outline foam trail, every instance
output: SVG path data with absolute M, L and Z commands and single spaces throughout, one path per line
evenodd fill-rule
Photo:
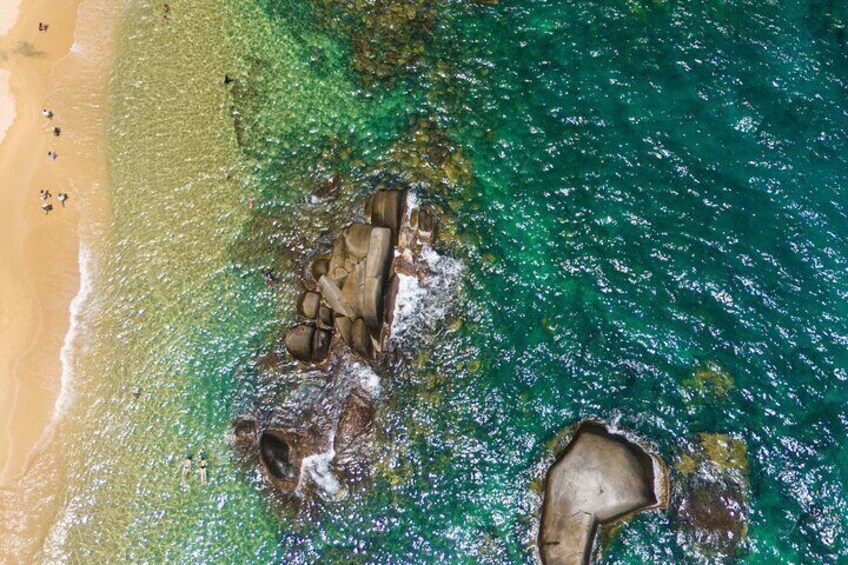
M 60 354 L 62 369 L 59 393 L 55 401 L 51 426 L 58 422 L 73 402 L 74 398 L 73 384 L 75 353 L 78 349 L 76 343 L 80 333 L 79 328 L 92 294 L 92 273 L 93 255 L 89 248 L 80 240 L 79 257 L 80 289 L 69 306 L 70 324 Z

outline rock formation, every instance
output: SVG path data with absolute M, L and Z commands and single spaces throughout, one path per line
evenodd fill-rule
M 306 364 L 327 364 L 327 381 L 313 381 L 308 387 L 299 387 L 273 415 L 260 421 L 242 418 L 233 423 L 233 431 L 236 444 L 252 453 L 258 453 L 259 463 L 269 483 L 280 493 L 300 493 L 312 483 L 319 483 L 325 492 L 338 487 L 338 477 L 352 482 L 363 476 L 367 463 L 368 447 L 373 440 L 376 410 L 370 366 L 347 362 L 345 345 L 355 357 L 371 362 L 383 350 L 390 329 L 398 286 L 396 268 L 415 270 L 413 259 L 423 244 L 433 242 L 435 223 L 429 209 L 407 209 L 407 190 L 381 190 L 374 194 L 364 208 L 368 223 L 353 222 L 334 239 L 331 248 L 315 255 L 305 273 L 304 290 L 295 304 L 299 322 L 286 333 L 285 346 L 292 358 Z
M 666 467 L 660 458 L 623 436 L 609 431 L 606 426 L 593 422 L 584 422 L 577 429 L 573 438 L 557 462 L 552 466 L 547 475 L 539 540 L 541 558 L 545 565 L 584 565 L 589 564 L 597 528 L 624 519 L 637 512 L 666 506 L 668 494 Z
M 417 240 L 431 241 L 435 228 L 432 216 L 428 211 L 415 209 L 407 216 L 406 204 L 407 194 L 406 190 L 383 190 L 376 193 L 368 202 L 364 213 L 371 223 L 353 223 L 336 238 L 329 253 L 315 255 L 308 271 L 307 289 L 297 302 L 297 312 L 303 321 L 288 332 L 285 342 L 288 351 L 295 360 L 307 363 L 320 363 L 327 360 L 335 333 L 358 356 L 369 361 L 382 350 L 396 290 L 393 265 L 395 251 L 401 252 Z

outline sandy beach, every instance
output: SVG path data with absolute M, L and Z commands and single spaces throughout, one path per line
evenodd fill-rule
M 0 145 L 0 196 L 0 238 L 5 243 L 0 250 L 0 469 L 0 485 L 8 489 L 16 485 L 54 417 L 63 381 L 63 356 L 63 345 L 68 339 L 71 302 L 80 291 L 79 265 L 81 217 L 95 218 L 105 210 L 98 202 L 105 198 L 105 107 L 113 25 L 117 9 L 109 2 L 70 0 L 24 0 L 19 7 L 17 20 L 7 35 L 0 38 L 0 67 L 5 71 L 14 105 L 3 102 L 5 108 L 13 107 L 14 118 Z M 42 107 L 53 111 L 52 120 L 42 116 Z M 51 199 L 40 199 L 40 190 L 50 191 Z M 68 193 L 68 202 L 60 203 L 58 193 Z M 16 10 L 14 2 L 2 5 L 5 11 Z M 51 203 L 54 209 L 46 214 L 41 207 Z M 54 161 L 47 158 L 52 150 L 57 156 Z M 38 28 L 43 21 L 48 27 L 45 32 Z M 57 137 L 53 127 L 61 128 Z

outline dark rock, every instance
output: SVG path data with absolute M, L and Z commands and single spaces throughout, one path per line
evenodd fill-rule
M 309 319 L 314 319 L 318 316 L 321 298 L 319 294 L 314 292 L 304 292 L 299 299 L 297 306 L 297 312 L 302 316 Z
M 382 327 L 383 322 L 384 292 L 384 285 L 381 279 L 377 278 L 367 278 L 365 284 L 361 312 L 362 318 L 365 322 L 370 332 L 378 336 Z
M 392 232 L 392 245 L 396 245 L 403 219 L 407 195 L 405 190 L 386 190 L 384 191 L 378 191 L 372 198 L 370 208 L 370 221 L 373 226 L 389 228 Z
M 292 435 L 280 430 L 269 429 L 262 434 L 259 441 L 260 453 L 260 461 L 268 479 L 276 488 L 284 492 L 292 492 L 297 485 L 301 460 L 294 441 Z
M 748 507 L 746 502 L 748 463 L 746 446 L 744 442 L 726 434 L 699 434 L 698 441 L 687 446 L 675 466 L 678 478 L 675 484 L 674 510 L 675 522 L 692 551 L 706 560 L 714 561 L 733 556 L 746 536 Z
M 747 530 L 746 505 L 744 493 L 740 486 L 725 480 L 702 480 L 688 487 L 688 493 L 680 502 L 675 513 L 677 519 L 687 532 L 687 538 L 697 547 L 699 552 L 710 556 L 723 555 L 731 555 L 736 551 L 739 544 L 746 536 Z
M 310 269 L 310 273 L 312 277 L 316 282 L 324 275 L 328 274 L 330 266 L 329 259 L 322 256 L 314 259 L 311 265 Z
M 391 327 L 392 323 L 396 304 L 396 300 L 400 284 L 400 280 L 397 274 L 392 274 L 386 286 L 384 294 L 384 302 L 385 322 L 387 326 Z
M 319 310 L 319 314 L 317 319 L 319 324 L 319 327 L 330 330 L 332 329 L 334 322 L 334 314 L 333 310 L 325 306 L 321 306 Z
M 376 411 L 371 397 L 358 388 L 355 388 L 345 401 L 335 435 L 335 449 L 337 453 L 345 451 L 350 448 L 365 435 L 372 431 Z
M 312 361 L 316 363 L 323 362 L 327 358 L 331 342 L 332 334 L 330 331 L 321 329 L 316 329 L 313 336 L 312 351 Z
M 370 333 L 365 323 L 361 318 L 357 318 L 352 324 L 351 333 L 352 342 L 351 347 L 354 352 L 365 359 L 372 359 L 374 356 L 373 344 Z
M 308 362 L 312 360 L 313 352 L 312 350 L 313 336 L 315 332 L 315 327 L 304 325 L 298 325 L 289 331 L 285 340 L 285 344 L 286 348 L 292 357 L 301 362 Z

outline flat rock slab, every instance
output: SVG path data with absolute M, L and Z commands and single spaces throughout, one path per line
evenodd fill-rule
M 539 541 L 542 560 L 546 565 L 585 565 L 589 563 L 597 526 L 623 518 L 635 512 L 664 505 L 665 494 L 656 492 L 654 457 L 637 444 L 620 435 L 610 433 L 605 426 L 593 422 L 580 425 L 574 437 L 558 461 L 551 468 L 546 479 L 542 521 Z

